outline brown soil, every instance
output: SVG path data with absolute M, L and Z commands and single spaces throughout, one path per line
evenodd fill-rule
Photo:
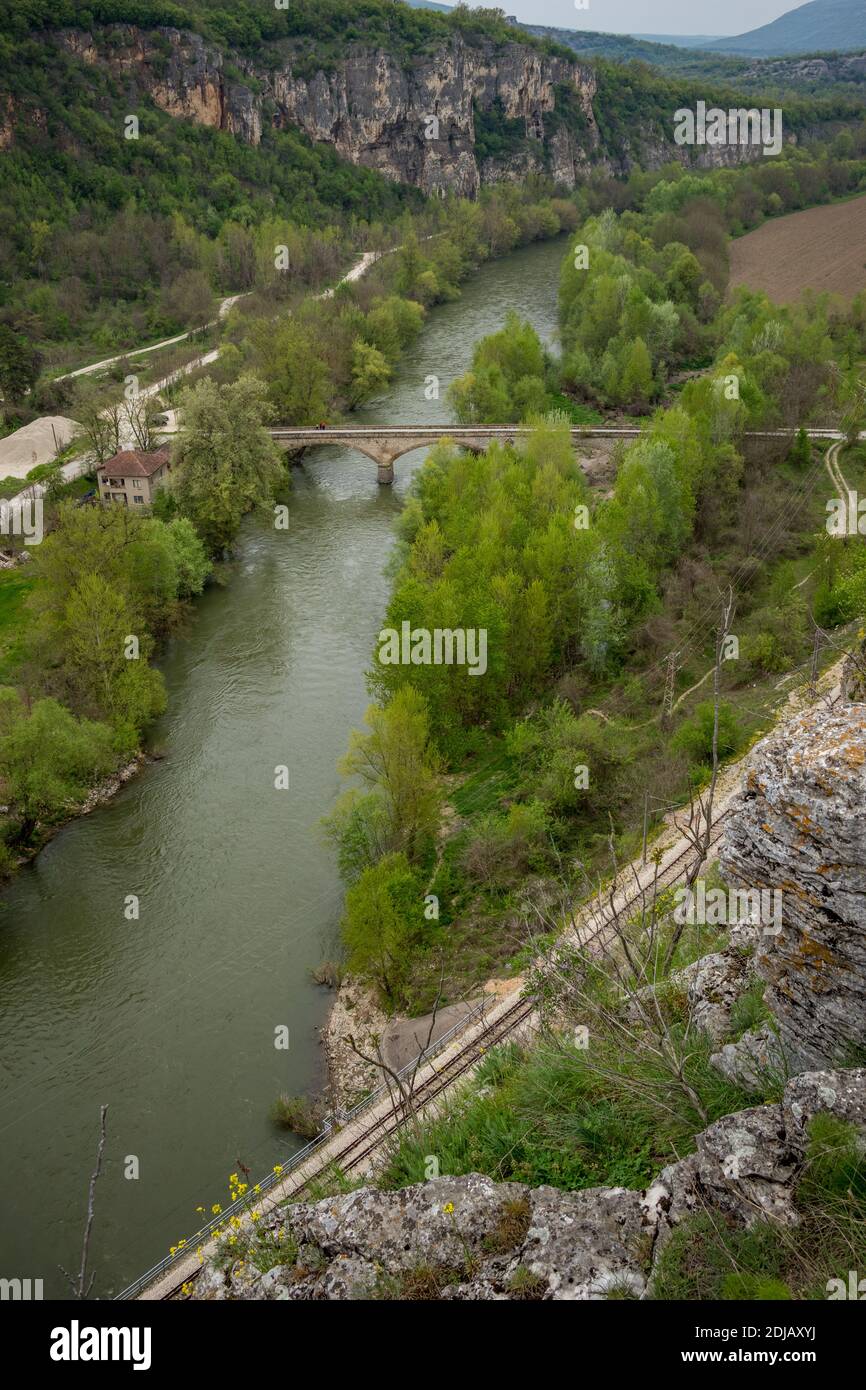
M 762 290 L 777 303 L 796 301 L 805 289 L 834 292 L 849 301 L 866 286 L 866 195 L 847 202 L 813 208 L 770 221 L 731 244 L 731 289 L 742 284 L 754 290 Z

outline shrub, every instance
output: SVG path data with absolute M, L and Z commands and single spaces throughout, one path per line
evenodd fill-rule
M 306 1139 L 312 1139 L 318 1136 L 322 1127 L 323 1114 L 320 1104 L 304 1096 L 290 1096 L 284 1093 L 271 1105 L 270 1116 L 272 1122 L 280 1127 L 291 1131 Z
M 714 704 L 708 701 L 699 704 L 693 715 L 677 730 L 672 740 L 672 746 L 685 754 L 693 764 L 711 765 L 714 723 Z M 722 702 L 719 709 L 718 752 L 720 760 L 732 756 L 742 744 L 742 735 L 733 706 Z
M 514 882 L 530 871 L 543 869 L 548 861 L 548 824 L 546 810 L 538 800 L 512 805 L 506 813 L 495 813 L 484 818 L 466 847 L 463 857 L 463 869 L 479 882 L 492 882 L 500 885 Z
M 333 989 L 339 988 L 343 978 L 343 968 L 340 963 L 329 960 L 325 960 L 312 971 L 313 982 L 318 985 L 323 985 Z

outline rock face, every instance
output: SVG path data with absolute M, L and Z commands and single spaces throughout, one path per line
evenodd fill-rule
M 798 1222 L 794 1186 L 805 1161 L 808 1123 L 816 1113 L 832 1113 L 866 1136 L 866 1070 L 804 1073 L 787 1084 L 781 1104 L 761 1106 L 719 1119 L 697 1136 L 697 1152 L 664 1170 L 646 1191 L 598 1187 L 577 1192 L 494 1181 L 480 1174 L 440 1178 L 392 1192 L 364 1189 L 315 1202 L 288 1205 L 256 1226 L 258 1242 L 274 1251 L 275 1264 L 263 1274 L 251 1259 L 238 1260 L 228 1272 L 208 1266 L 193 1286 L 192 1298 L 207 1300 L 243 1299 L 306 1300 L 424 1297 L 451 1300 L 595 1300 L 615 1296 L 642 1297 L 650 1287 L 655 1258 L 675 1226 L 694 1212 L 714 1211 L 744 1227 L 763 1219 L 786 1225 Z M 280 1247 L 292 1253 L 281 1262 Z
M 674 144 L 672 131 L 657 123 L 635 132 L 633 147 L 604 148 L 594 110 L 597 82 L 591 65 L 544 53 L 525 43 L 468 42 L 456 33 L 430 51 L 403 57 L 372 45 L 352 44 L 341 61 L 311 73 L 307 55 L 302 62 L 283 52 L 274 66 L 260 66 L 231 52 L 229 65 L 220 49 L 193 33 L 170 28 L 145 31 L 126 25 L 112 25 L 92 33 L 64 30 L 53 37 L 81 61 L 102 66 L 128 86 L 131 112 L 137 99 L 146 96 L 167 113 L 226 131 L 251 144 L 259 144 L 265 124 L 296 126 L 314 141 L 329 143 L 346 159 L 433 194 L 447 191 L 473 198 L 482 183 L 519 179 L 541 171 L 569 189 L 594 166 L 619 174 L 638 166 L 652 169 L 673 160 L 707 167 L 761 157 L 758 149 L 746 147 L 688 149 Z M 486 118 L 516 123 L 519 140 L 512 140 L 503 156 L 476 149 Z M 0 112 L 0 145 L 10 142 Z
M 262 131 L 262 103 L 251 88 L 227 77 L 222 53 L 198 35 L 172 29 L 144 32 L 132 26 L 118 25 L 95 35 L 78 30 L 61 31 L 56 38 L 66 50 L 91 65 L 104 66 L 127 83 L 132 104 L 141 95 L 149 95 L 155 104 L 170 115 L 229 132 L 251 144 L 259 144 Z M 113 40 L 109 49 L 104 43 L 108 33 Z
M 750 962 L 742 950 L 731 948 L 701 958 L 679 972 L 674 978 L 687 985 L 689 1012 L 694 1028 L 709 1034 L 716 1043 L 721 1041 L 730 1033 L 732 1009 L 737 999 L 747 989 L 750 978 Z
M 346 976 L 338 989 L 323 1036 L 327 1060 L 331 1104 L 347 1112 L 367 1094 L 381 1084 L 382 1076 L 380 1069 L 357 1055 L 348 1042 L 349 1037 L 353 1038 L 358 1047 L 367 1057 L 375 1056 L 376 1039 L 382 1039 L 388 1027 L 388 1018 L 378 1007 L 369 990 L 350 976 Z
M 284 118 L 300 127 L 314 140 L 332 143 L 343 157 L 374 168 L 390 178 L 417 185 L 429 193 L 447 190 L 474 197 L 482 179 L 475 153 L 475 111 L 498 111 L 507 120 L 520 121 L 528 146 L 523 158 L 530 167 L 543 168 L 553 152 L 560 181 L 573 186 L 579 169 L 587 168 L 589 157 L 600 141 L 591 103 L 596 84 L 591 70 L 580 64 L 544 56 L 523 44 L 469 46 L 456 36 L 431 54 L 419 56 L 404 64 L 384 50 L 358 47 L 331 73 L 318 72 L 310 79 L 298 78 L 288 69 L 274 74 L 274 97 Z M 552 151 L 546 143 L 544 116 L 555 110 L 557 83 L 575 92 L 586 122 L 585 139 L 580 147 L 563 127 Z M 495 160 L 484 167 L 491 181 L 499 172 Z
M 729 1081 L 749 1091 L 761 1091 L 762 1085 L 770 1081 L 784 1080 L 790 1073 L 790 1065 L 785 1050 L 772 1026 L 765 1023 L 761 1027 L 745 1033 L 738 1041 L 725 1044 L 720 1051 L 711 1055 L 711 1062 Z
M 727 825 L 721 863 L 726 876 L 742 887 L 778 890 L 781 894 L 781 927 L 775 935 L 766 930 L 759 937 L 753 966 L 768 985 L 764 999 L 778 1025 L 780 1038 L 792 1072 L 817 1066 L 849 1062 L 857 1056 L 866 1032 L 866 703 L 840 705 L 829 712 L 813 709 L 757 746 L 746 783 Z
M 443 1299 L 494 1300 L 525 1297 L 575 1300 L 600 1299 L 616 1288 L 639 1294 L 645 1291 L 659 1212 L 654 1196 L 648 1204 L 643 1194 L 618 1187 L 569 1193 L 548 1187 L 529 1189 L 518 1183 L 498 1183 L 478 1173 L 460 1177 L 444 1177 L 391 1193 L 366 1189 L 316 1203 L 291 1205 L 270 1227 L 271 1236 L 298 1248 L 297 1260 L 260 1276 L 249 1262 L 228 1276 L 211 1268 L 196 1281 L 195 1298 L 266 1298 L 304 1300 L 408 1296 L 408 1288 L 422 1284 Z

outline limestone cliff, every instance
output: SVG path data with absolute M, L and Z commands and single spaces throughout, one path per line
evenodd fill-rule
M 350 45 L 344 58 L 321 66 L 283 46 L 266 66 L 221 50 L 197 34 L 168 28 L 145 32 L 130 26 L 116 25 L 93 32 L 61 30 L 54 39 L 81 61 L 102 66 L 126 85 L 132 111 L 137 101 L 148 97 L 167 113 L 226 131 L 257 145 L 267 125 L 299 127 L 311 140 L 330 144 L 346 159 L 433 194 L 448 191 L 472 198 L 482 184 L 544 172 L 569 189 L 594 165 L 618 174 L 638 165 L 652 169 L 673 159 L 710 165 L 736 162 L 757 152 L 737 148 L 690 151 L 674 144 L 671 131 L 649 121 L 610 149 L 604 146 L 596 117 L 597 84 L 594 69 L 586 63 L 545 53 L 523 42 L 468 41 L 456 33 L 431 50 L 407 55 L 360 43 Z M 484 141 L 487 125 L 506 140 Z
M 742 887 L 778 889 L 782 897 L 781 929 L 775 934 L 761 932 L 755 956 L 755 970 L 768 984 L 764 998 L 777 1024 L 790 1069 L 849 1062 L 862 1050 L 866 1024 L 866 704 L 853 703 L 827 711 L 816 707 L 757 746 L 747 781 L 727 825 L 721 863 L 726 876 Z

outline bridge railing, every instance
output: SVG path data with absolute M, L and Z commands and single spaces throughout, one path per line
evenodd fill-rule
M 300 1167 L 336 1134 L 392 1093 L 388 1083 L 382 1083 L 348 1112 L 339 1111 L 333 1116 L 329 1116 L 321 1132 L 282 1164 L 280 1173 L 271 1171 L 256 1184 L 261 1191 L 255 1196 L 264 1195 Z M 247 1209 L 250 1198 L 246 1195 L 227 1206 L 172 1254 L 167 1255 L 115 1296 L 113 1301 L 127 1301 L 133 1299 L 157 1278 L 208 1241 L 232 1217 Z M 436 1056 L 464 1029 L 483 1016 L 486 1009 L 497 1002 L 495 996 L 485 996 L 476 1006 L 463 1015 L 445 1032 L 398 1071 L 395 1075 L 402 1081 Z

